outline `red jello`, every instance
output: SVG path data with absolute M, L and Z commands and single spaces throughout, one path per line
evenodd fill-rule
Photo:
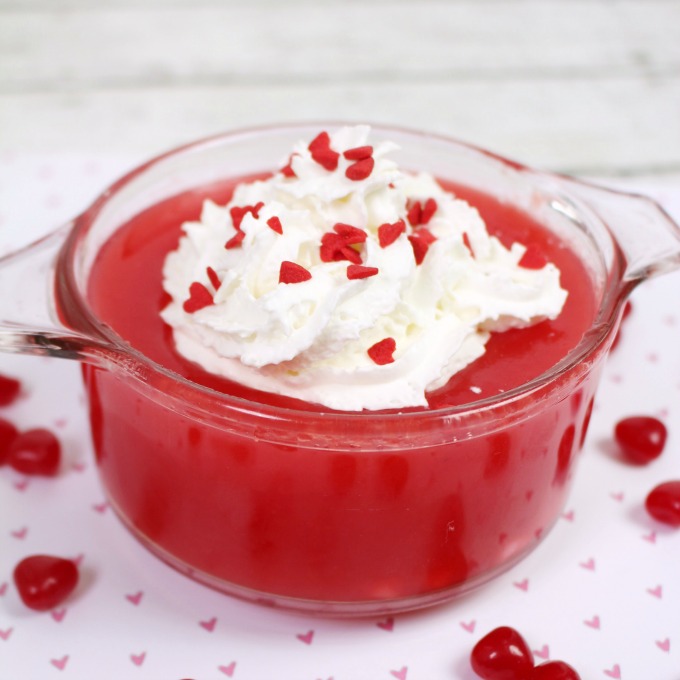
M 190 406 L 132 394 L 127 380 L 115 371 L 84 365 L 94 443 L 102 478 L 114 507 L 138 537 L 164 559 L 195 577 L 231 593 L 287 606 L 353 613 L 409 608 L 445 599 L 470 588 L 511 565 L 532 548 L 554 522 L 566 498 L 576 456 L 584 438 L 594 390 L 593 358 L 513 404 L 511 400 L 490 426 L 442 410 L 511 391 L 550 370 L 577 345 L 593 321 L 596 306 L 590 273 L 568 246 L 524 212 L 480 192 L 458 186 L 448 186 L 479 209 L 490 230 L 507 243 L 520 240 L 557 265 L 570 298 L 558 319 L 492 336 L 486 354 L 429 397 L 430 409 L 411 409 L 412 418 L 385 412 L 345 415 L 285 397 L 261 393 L 210 374 L 178 355 L 159 313 L 167 301 L 161 285 L 161 266 L 166 253 L 177 245 L 182 222 L 198 217 L 204 196 L 225 203 L 234 183 L 225 183 L 166 199 L 138 214 L 118 230 L 100 251 L 89 275 L 88 298 L 96 316 L 142 354 L 187 380 L 233 397 L 244 418 L 223 427 L 194 413 Z M 195 397 L 213 404 L 215 397 L 208 389 Z M 251 415 L 260 408 L 266 417 L 252 425 Z M 178 386 L 168 373 L 168 398 Z

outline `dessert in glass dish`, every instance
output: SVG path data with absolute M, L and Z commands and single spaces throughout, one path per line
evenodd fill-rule
M 154 553 L 189 576 L 230 594 L 282 607 L 340 615 L 372 614 L 405 610 L 445 601 L 494 577 L 532 550 L 555 522 L 566 499 L 586 433 L 598 377 L 628 295 L 641 280 L 680 265 L 680 236 L 677 228 L 654 202 L 538 171 L 451 139 L 398 129 L 327 124 L 282 126 L 235 132 L 192 144 L 154 159 L 117 182 L 84 213 L 52 237 L 0 261 L 0 282 L 6 286 L 43 266 L 52 285 L 42 313 L 26 302 L 40 292 L 24 285 L 18 298 L 4 303 L 1 348 L 82 360 L 95 454 L 101 479 L 113 508 L 132 533 Z

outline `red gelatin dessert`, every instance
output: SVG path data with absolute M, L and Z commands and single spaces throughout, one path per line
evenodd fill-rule
M 557 177 L 540 174 L 457 142 L 399 130 L 374 130 L 375 140 L 344 145 L 306 126 L 230 134 L 169 153 L 125 177 L 78 219 L 58 258 L 55 296 L 65 330 L 63 351 L 82 360 L 94 447 L 101 478 L 112 507 L 139 540 L 165 561 L 199 581 L 250 600 L 298 609 L 349 615 L 400 611 L 444 601 L 494 577 L 530 552 L 556 521 L 567 497 L 589 421 L 596 384 L 631 285 L 649 275 L 651 267 L 628 271 L 626 257 L 597 213 L 597 201 L 634 201 L 661 233 L 669 228 L 654 206 Z M 306 247 L 290 250 L 285 239 L 305 231 L 294 208 L 240 194 L 239 179 L 266 180 L 281 158 L 280 182 L 314 182 L 330 173 L 337 180 L 324 201 L 367 190 L 386 171 L 384 144 L 391 138 L 402 146 L 401 166 L 437 176 L 444 188 L 475 207 L 498 246 L 471 228 L 450 241 L 442 215 L 449 209 L 472 214 L 427 181 L 397 179 L 384 185 L 386 201 L 338 201 L 338 210 Z M 325 307 L 315 295 L 326 286 L 348 299 L 358 290 L 376 293 L 348 310 L 321 347 L 304 337 L 305 322 Z M 529 290 L 554 265 L 567 296 L 560 313 L 523 311 L 521 294 L 489 305 L 488 290 Z M 466 335 L 456 323 L 440 333 L 419 325 L 422 312 L 442 320 L 454 308 L 465 324 L 481 317 L 464 362 L 448 357 L 441 371 L 427 363 Z M 410 316 L 398 314 L 393 324 L 378 316 L 391 288 L 379 289 L 390 276 L 401 282 L 404 274 L 419 276 L 422 286 L 411 287 Z M 344 321 L 366 312 L 377 316 L 359 333 L 358 380 L 346 373 Z M 205 198 L 214 202 L 206 217 L 215 221 L 217 247 L 206 257 L 178 244 L 183 234 L 201 239 Z M 171 252 L 184 248 L 200 267 L 168 273 Z M 250 278 L 245 265 L 253 249 L 261 246 L 266 267 Z M 483 268 L 493 258 L 502 258 L 507 276 L 502 285 Z M 267 332 L 274 342 L 234 359 L 233 348 L 255 346 Z M 290 306 L 273 320 L 262 313 L 273 298 Z M 571 190 L 596 207 L 583 213 L 565 197 Z M 457 282 L 466 293 L 465 301 L 438 294 Z M 404 185 L 411 187 L 406 206 L 391 198 Z M 474 277 L 446 263 L 472 261 Z M 229 303 L 253 313 L 217 315 Z M 287 353 L 293 343 L 315 349 L 303 356 Z M 190 353 L 201 333 L 211 351 Z M 421 376 L 401 371 L 405 365 L 426 365 Z M 395 378 L 387 390 L 373 378 L 384 374 Z M 244 282 L 251 286 L 249 295 L 228 296 Z M 180 326 L 186 320 L 205 322 L 200 331 Z M 224 368 L 236 363 L 242 372 L 232 377 Z M 301 138 L 307 141 L 290 153 L 290 142 Z M 424 336 L 437 353 L 417 345 Z M 402 398 L 415 383 L 413 402 Z

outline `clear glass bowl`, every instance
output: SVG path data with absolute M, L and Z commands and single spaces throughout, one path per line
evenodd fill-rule
M 418 170 L 486 192 L 526 210 L 580 255 L 590 275 L 598 312 L 579 345 L 550 370 L 519 388 L 463 406 L 404 414 L 312 412 L 255 403 L 194 384 L 141 355 L 98 319 L 87 299 L 87 281 L 99 249 L 116 230 L 136 214 L 166 198 L 228 178 L 270 171 L 298 139 L 310 139 L 331 123 L 282 126 L 234 132 L 185 146 L 146 163 L 111 186 L 80 216 L 48 238 L 0 260 L 0 285 L 19 292 L 0 304 L 0 350 L 73 358 L 82 362 L 94 447 L 101 480 L 113 508 L 132 534 L 159 557 L 192 578 L 232 595 L 276 606 L 335 615 L 383 614 L 439 603 L 472 589 L 512 566 L 540 543 L 564 506 L 586 433 L 602 364 L 615 335 L 624 302 L 634 286 L 654 274 L 680 267 L 680 230 L 656 204 L 646 198 L 602 189 L 576 180 L 534 170 L 472 146 L 434 135 L 375 126 L 374 140 L 391 139 L 402 147 L 395 158 L 403 168 Z

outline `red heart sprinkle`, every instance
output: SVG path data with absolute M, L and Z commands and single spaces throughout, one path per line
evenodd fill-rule
M 577 672 L 570 666 L 564 662 L 560 661 L 549 661 L 534 668 L 527 678 L 527 680 L 581 680 Z
M 348 160 L 356 161 L 359 160 L 363 160 L 372 156 L 373 151 L 373 147 L 369 145 L 364 146 L 356 147 L 346 150 L 342 155 Z
M 536 270 L 541 269 L 547 264 L 547 260 L 540 248 L 533 244 L 529 244 L 525 252 L 519 262 L 519 266 L 524 268 Z
M 656 486 L 648 495 L 645 502 L 646 509 L 653 518 L 666 524 L 676 527 L 680 527 L 680 481 L 669 481 Z
M 280 220 L 277 216 L 273 216 L 267 220 L 267 225 L 275 232 L 279 234 L 283 234 L 282 224 Z
M 405 231 L 406 227 L 404 220 L 401 219 L 394 223 L 384 223 L 378 227 L 378 237 L 380 246 L 384 248 L 390 245 Z
M 53 476 L 57 474 L 61 457 L 61 446 L 57 437 L 50 431 L 44 428 L 36 428 L 18 434 L 11 443 L 7 453 L 7 458 L 11 467 L 18 471 L 28 475 L 36 475 Z
M 346 272 L 347 278 L 351 280 L 368 278 L 374 276 L 379 272 L 378 268 L 365 266 L 354 264 L 350 264 L 347 268 Z
M 367 238 L 367 235 L 365 231 L 361 229 L 345 223 L 336 223 L 333 228 L 336 233 L 341 236 L 346 245 L 359 244 L 365 242 Z
M 424 225 L 428 223 L 431 219 L 435 213 L 438 207 L 436 202 L 434 198 L 430 198 L 426 200 L 425 204 L 422 209 L 420 220 L 419 224 Z
M 14 424 L 7 420 L 0 418 L 0 465 L 4 463 L 10 446 L 18 434 L 18 431 Z
M 193 313 L 211 305 L 214 304 L 213 296 L 204 285 L 198 282 L 193 282 L 190 286 L 189 292 L 191 296 L 184 302 L 183 307 L 184 311 L 188 313 Z
M 6 376 L 0 375 L 0 406 L 9 406 L 18 396 L 20 391 L 21 385 L 19 380 Z
M 411 226 L 416 226 L 420 224 L 420 220 L 422 212 L 422 208 L 419 201 L 415 201 L 411 202 L 407 202 L 407 218 Z
M 292 167 L 292 160 L 293 156 L 298 154 L 291 154 L 289 157 L 288 164 L 282 168 L 280 172 L 286 177 L 297 177 Z
M 371 346 L 366 352 L 376 365 L 385 365 L 394 362 L 393 354 L 396 349 L 396 342 L 392 337 L 388 337 Z
M 210 282 L 215 290 L 219 289 L 221 285 L 221 282 L 216 272 L 212 267 L 208 266 L 206 270 Z
M 251 213 L 257 219 L 260 210 L 264 204 L 263 202 L 259 202 L 253 206 L 252 205 L 240 206 L 233 206 L 230 210 L 230 214 L 232 219 L 232 223 L 235 229 L 239 230 L 243 219 L 247 213 Z
M 412 246 L 417 266 L 422 263 L 429 249 L 430 244 L 437 239 L 426 229 L 420 229 L 407 237 L 409 240 Z
M 238 230 L 234 236 L 228 240 L 225 244 L 225 249 L 232 249 L 240 246 L 245 237 L 245 232 Z
M 512 628 L 504 626 L 493 630 L 476 643 L 472 651 L 470 659 L 473 670 L 484 680 L 525 680 L 533 668 L 533 655 L 527 644 L 518 632 Z
M 279 283 L 290 284 L 303 282 L 311 279 L 312 275 L 307 269 L 296 263 L 288 261 L 283 261 L 280 266 Z
M 407 218 L 412 226 L 424 225 L 428 223 L 436 211 L 438 206 L 434 198 L 430 198 L 425 201 L 424 207 L 419 201 L 407 202 Z
M 65 600 L 77 585 L 79 577 L 77 566 L 72 560 L 46 555 L 33 555 L 25 558 L 18 563 L 13 574 L 15 584 L 22 600 L 27 607 L 40 611 L 45 611 L 53 608 Z
M 340 155 L 330 148 L 330 138 L 327 132 L 322 132 L 309 144 L 308 149 L 311 153 L 312 159 L 327 170 L 332 171 L 337 168 Z
M 350 225 L 339 223 L 333 228 L 343 233 L 328 232 L 323 235 L 320 250 L 320 259 L 324 262 L 328 262 L 346 260 L 356 264 L 361 264 L 362 260 L 358 251 L 351 247 L 351 243 L 358 244 L 366 240 L 366 234 L 361 230 Z
M 374 159 L 371 156 L 357 161 L 347 167 L 345 173 L 347 178 L 353 181 L 360 181 L 365 179 L 370 175 L 373 170 L 375 163 Z
M 667 429 L 663 422 L 654 417 L 648 416 L 632 416 L 621 420 L 616 424 L 614 432 L 615 438 L 622 451 L 627 458 L 635 463 L 644 464 L 648 463 L 660 456 L 665 446 L 667 435 Z

